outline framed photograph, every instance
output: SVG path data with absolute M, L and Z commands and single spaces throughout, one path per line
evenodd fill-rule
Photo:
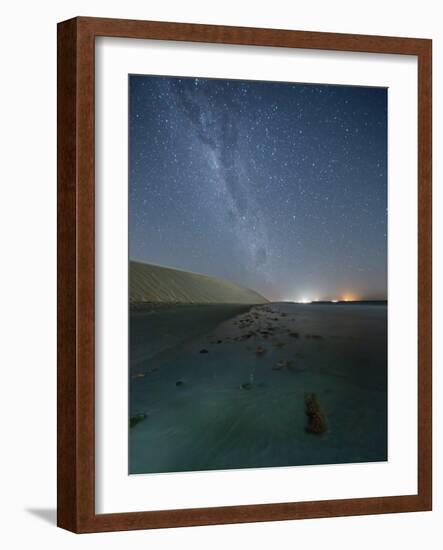
M 420 511 L 432 508 L 431 270 L 431 40 L 78 17 L 58 24 L 58 525 L 74 533 Z

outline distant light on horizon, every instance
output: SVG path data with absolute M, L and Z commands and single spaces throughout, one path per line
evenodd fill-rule
M 357 301 L 359 298 L 354 294 L 348 293 L 343 296 L 342 301 L 347 302 Z
M 354 294 L 350 293 L 343 295 L 339 298 L 333 298 L 335 299 L 328 298 L 324 298 L 310 297 L 304 296 L 300 298 L 294 299 L 292 301 L 299 304 L 310 304 L 323 301 L 331 303 L 350 302 L 357 301 L 361 298 Z
M 296 300 L 295 299 L 295 303 L 305 304 L 309 304 L 313 302 L 313 300 L 308 298 L 303 297 L 303 298 Z

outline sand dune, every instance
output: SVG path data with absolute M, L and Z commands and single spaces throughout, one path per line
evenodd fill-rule
M 130 261 L 130 271 L 129 275 L 130 287 L 130 303 L 151 302 L 201 304 L 213 303 L 224 304 L 260 304 L 268 302 L 265 298 L 256 292 L 221 279 L 140 262 Z

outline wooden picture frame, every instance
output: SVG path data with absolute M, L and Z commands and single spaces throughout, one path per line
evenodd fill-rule
M 79 17 L 58 24 L 58 492 L 58 526 L 77 533 L 231 523 L 268 521 L 432 510 L 432 449 L 431 328 L 432 318 L 431 291 L 431 138 L 431 63 L 432 41 L 422 39 L 373 36 L 158 22 Z M 418 492 L 414 495 L 220 507 L 105 514 L 96 514 L 94 486 L 94 350 L 95 342 L 94 313 L 94 196 L 94 42 L 99 36 L 312 49 L 411 55 L 418 57 L 418 406 Z

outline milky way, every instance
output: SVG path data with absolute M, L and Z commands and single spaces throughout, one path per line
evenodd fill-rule
M 379 88 L 131 75 L 129 79 L 130 112 L 129 117 L 129 183 L 130 203 L 129 220 L 130 258 L 220 277 L 260 292 L 272 300 L 337 299 L 347 295 L 362 299 L 386 298 L 387 238 L 387 89 Z

